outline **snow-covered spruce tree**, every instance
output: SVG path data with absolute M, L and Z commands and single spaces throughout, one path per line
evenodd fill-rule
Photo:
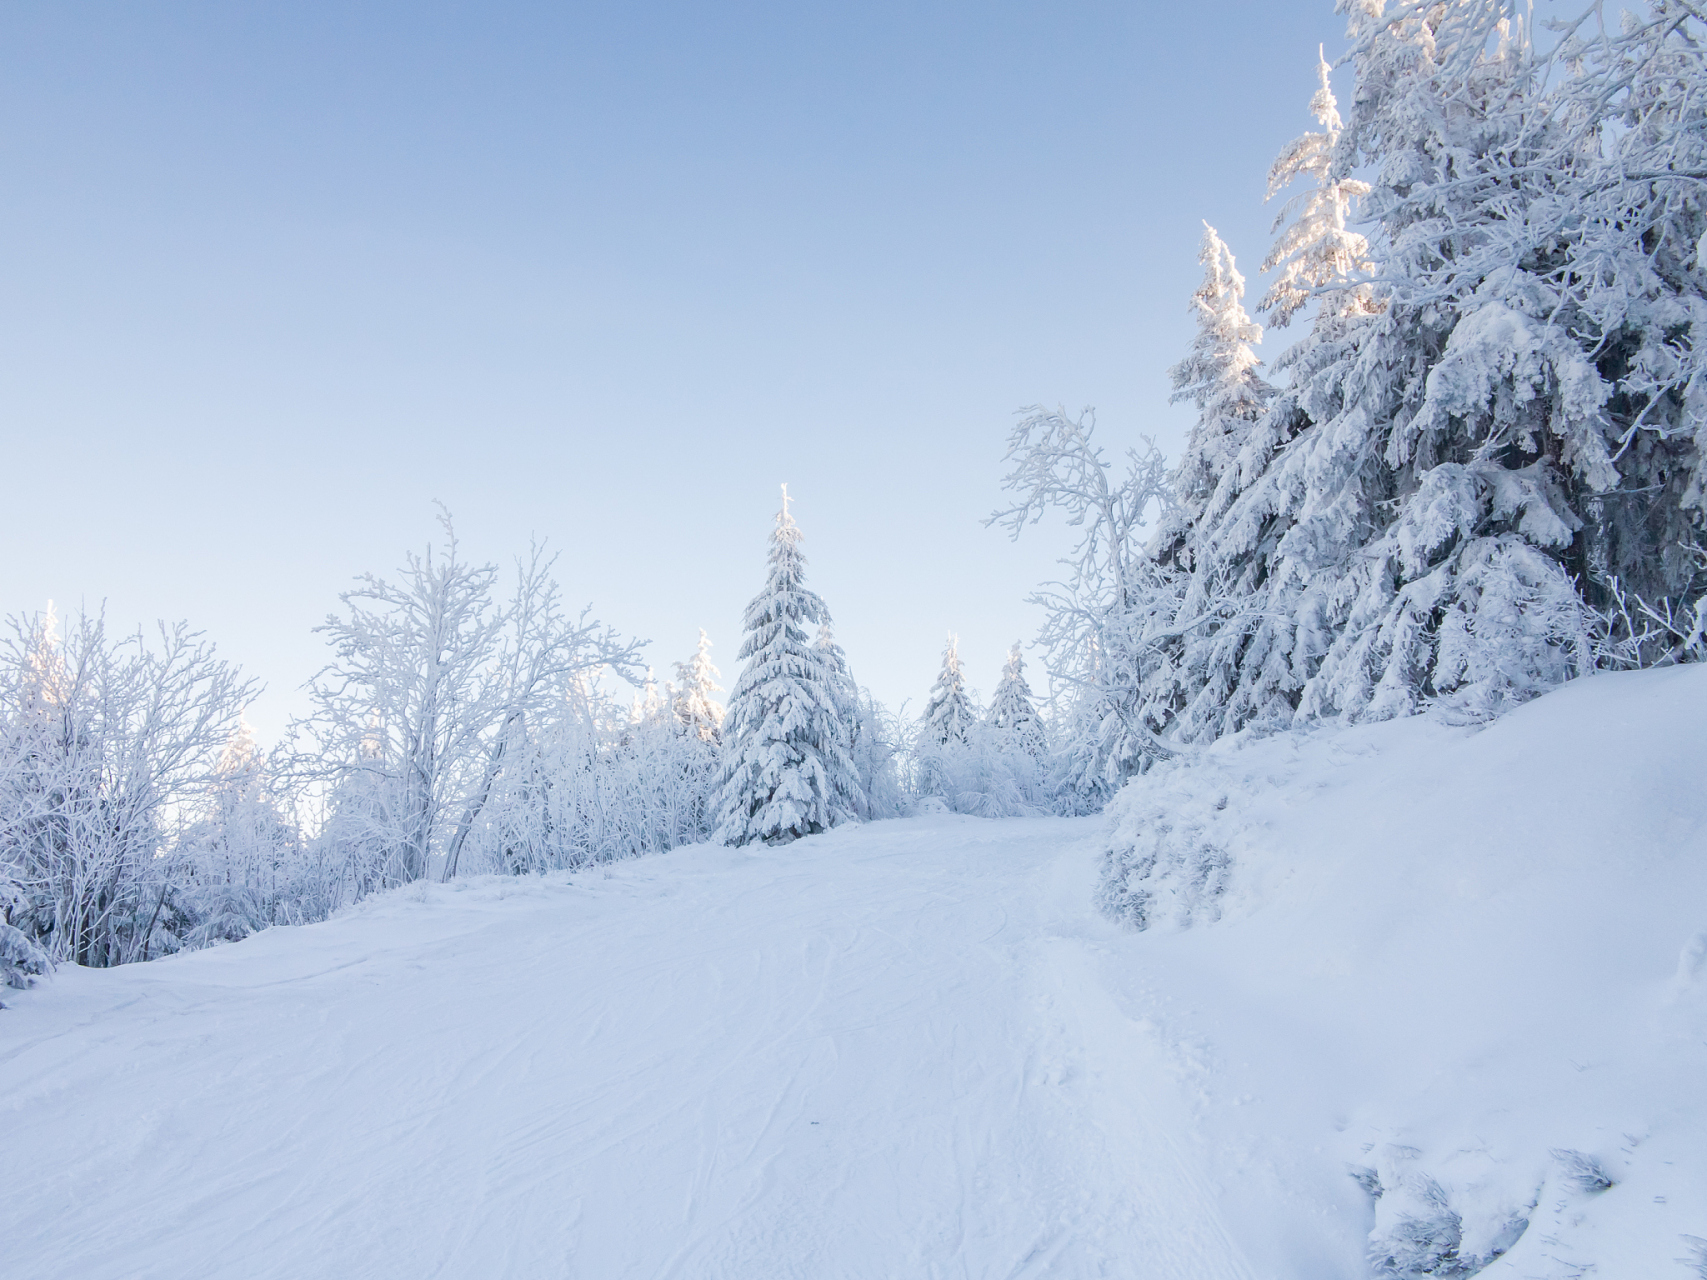
M 972 726 L 978 721 L 978 713 L 966 688 L 956 637 L 951 634 L 946 642 L 941 669 L 928 698 L 923 717 L 925 735 L 933 742 L 939 744 L 966 743 Z
M 1161 569 L 1176 571 L 1170 585 L 1178 597 L 1173 626 L 1156 635 L 1156 618 L 1146 625 L 1160 651 L 1146 662 L 1137 697 L 1150 727 L 1188 743 L 1220 733 L 1221 708 L 1239 643 L 1226 643 L 1255 605 L 1248 597 L 1229 609 L 1228 596 L 1245 597 L 1248 592 L 1230 589 L 1223 573 L 1191 572 L 1199 567 L 1198 531 L 1226 510 L 1248 480 L 1252 439 L 1276 390 L 1257 373 L 1260 362 L 1252 348 L 1263 332 L 1243 310 L 1244 281 L 1228 248 L 1207 224 L 1198 260 L 1205 265 L 1205 279 L 1191 301 L 1199 328 L 1187 356 L 1170 369 L 1175 401 L 1193 402 L 1199 413 L 1171 482 L 1171 498 L 1144 553 Z M 1288 152 L 1305 151 L 1296 141 Z
M 1152 537 L 1151 552 L 1162 563 L 1194 564 L 1193 535 L 1244 446 L 1252 427 L 1275 392 L 1257 371 L 1261 363 L 1252 346 L 1261 342 L 1262 328 L 1251 321 L 1242 304 L 1246 281 L 1236 268 L 1234 256 L 1207 222 L 1198 257 L 1205 269 L 1204 280 L 1190 301 L 1198 329 L 1187 356 L 1168 370 L 1173 386 L 1172 402 L 1190 401 L 1199 413 L 1172 480 L 1173 504 L 1165 513 Z
M 720 790 L 718 839 L 738 846 L 755 841 L 780 844 L 856 819 L 863 801 L 850 751 L 850 728 L 845 716 L 845 673 L 838 673 L 806 628 L 829 619 L 823 600 L 805 586 L 801 534 L 790 513 L 785 485 L 782 506 L 770 539 L 768 582 L 747 608 L 744 619 L 746 634 L 739 656 L 746 663 L 732 693 L 723 727 L 724 763 Z
M 999 749 L 1005 752 L 1019 752 L 1037 759 L 1046 752 L 1046 740 L 1030 686 L 1023 673 L 1024 665 L 1020 642 L 1016 641 L 1011 649 L 985 721 L 993 731 Z
M 1279 234 L 1262 264 L 1262 271 L 1278 273 L 1258 308 L 1276 329 L 1287 326 L 1300 310 L 1314 300 L 1326 314 L 1369 314 L 1376 310 L 1368 288 L 1357 283 L 1370 271 L 1368 240 L 1347 225 L 1355 204 L 1370 194 L 1369 184 L 1336 170 L 1335 155 L 1344 125 L 1330 84 L 1330 67 L 1319 51 L 1318 88 L 1308 107 L 1321 129 L 1303 133 L 1284 148 L 1270 169 L 1266 199 L 1271 200 L 1302 179 L 1311 184 L 1282 204 L 1271 230 Z
M 1581 496 L 1580 579 L 1608 626 L 1600 657 L 1605 665 L 1643 665 L 1703 656 L 1707 623 L 1707 551 L 1702 530 L 1707 507 L 1707 109 L 1701 86 L 1707 82 L 1707 25 L 1698 6 L 1658 0 L 1639 14 L 1624 13 L 1621 31 L 1597 29 L 1603 15 L 1592 9 L 1568 31 L 1555 60 L 1570 71 L 1558 85 L 1552 145 L 1531 166 L 1567 176 L 1550 185 L 1551 205 L 1531 217 L 1530 240 L 1547 247 L 1525 263 L 1559 296 L 1558 321 L 1584 341 L 1600 375 L 1612 388 L 1604 405 L 1617 485 Z
M 1602 425 L 1606 389 L 1569 333 L 1551 322 L 1547 289 L 1508 254 L 1490 254 L 1549 178 L 1512 177 L 1535 140 L 1522 112 L 1534 84 L 1530 64 L 1487 4 L 1466 0 L 1407 11 L 1394 22 L 1360 0 L 1352 12 L 1357 102 L 1320 183 L 1345 187 L 1345 173 L 1362 163 L 1374 174 L 1368 201 L 1382 233 L 1375 287 L 1339 273 L 1354 257 L 1342 235 L 1341 198 L 1316 200 L 1317 234 L 1287 241 L 1294 262 L 1321 264 L 1296 276 L 1322 299 L 1311 335 L 1281 363 L 1292 378 L 1252 433 L 1237 469 L 1252 478 L 1224 512 L 1211 514 L 1199 532 L 1199 573 L 1250 592 L 1261 601 L 1245 623 L 1210 633 L 1187 659 L 1187 680 L 1213 681 L 1205 650 L 1213 646 L 1224 710 L 1213 732 L 1332 715 L 1374 719 L 1414 711 L 1426 701 L 1448 701 L 1468 715 L 1489 715 L 1588 666 L 1587 618 L 1565 564 L 1580 524 L 1566 491 L 1604 488 L 1613 478 Z M 1331 134 L 1334 106 L 1324 88 L 1315 100 Z M 1277 306 L 1292 306 L 1297 296 L 1282 289 Z
M 709 657 L 711 642 L 702 627 L 695 655 L 686 662 L 675 664 L 676 677 L 673 703 L 676 716 L 685 729 L 704 742 L 714 744 L 718 741 L 724 714 L 724 707 L 716 701 L 714 695 L 723 689 L 715 682 L 719 672 Z

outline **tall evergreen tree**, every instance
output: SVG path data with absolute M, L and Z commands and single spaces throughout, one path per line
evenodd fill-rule
M 989 711 L 987 722 L 995 733 L 1000 749 L 1020 751 L 1033 756 L 1039 756 L 1044 752 L 1045 742 L 1041 723 L 1038 717 L 1032 692 L 1023 673 L 1024 664 L 1020 644 L 1017 640 L 1011 649 Z
M 1190 538 L 1274 392 L 1257 372 L 1261 362 L 1252 347 L 1263 337 L 1261 327 L 1251 321 L 1241 304 L 1246 282 L 1236 268 L 1234 256 L 1213 228 L 1206 223 L 1199 256 L 1206 273 L 1190 304 L 1199 327 L 1187 356 L 1168 370 L 1174 389 L 1171 402 L 1189 401 L 1199 412 L 1172 483 L 1175 505 L 1164 514 L 1152 542 L 1160 562 L 1190 565 L 1195 558 Z
M 1357 98 L 1352 120 L 1335 139 L 1331 165 L 1294 164 L 1290 171 L 1317 177 L 1316 232 L 1281 242 L 1301 271 L 1279 289 L 1278 308 L 1296 308 L 1302 284 L 1326 295 L 1309 338 L 1284 360 L 1292 380 L 1251 434 L 1237 468 L 1251 482 L 1197 534 L 1205 573 L 1243 585 L 1259 603 L 1237 626 L 1202 636 L 1187 663 L 1219 702 L 1221 715 L 1181 728 L 1212 736 L 1241 726 L 1331 715 L 1380 719 L 1445 697 L 1472 714 L 1490 714 L 1584 668 L 1583 613 L 1562 561 L 1580 524 L 1563 495 L 1570 484 L 1601 488 L 1612 478 L 1599 421 L 1605 390 L 1574 340 L 1548 318 L 1546 299 L 1522 264 L 1484 252 L 1508 220 L 1522 220 L 1536 184 L 1510 178 L 1512 163 L 1537 142 L 1518 114 L 1533 76 L 1487 5 L 1459 0 L 1388 21 L 1375 5 L 1353 5 Z M 1374 174 L 1370 203 L 1384 234 L 1374 294 L 1348 275 L 1356 256 L 1342 233 L 1346 173 L 1360 163 Z M 1334 111 L 1326 88 L 1317 94 L 1318 116 L 1333 135 Z M 1321 137 L 1294 157 L 1321 157 Z
M 1319 86 L 1308 106 L 1321 128 L 1301 135 L 1285 147 L 1270 169 L 1266 199 L 1272 199 L 1303 178 L 1312 183 L 1283 204 L 1271 230 L 1280 233 L 1261 266 L 1263 271 L 1279 273 L 1258 308 L 1275 328 L 1285 327 L 1302 307 L 1316 299 L 1330 315 L 1372 311 L 1369 288 L 1359 283 L 1371 269 L 1368 240 L 1349 228 L 1348 221 L 1355 203 L 1370 194 L 1370 185 L 1335 168 L 1334 157 L 1344 125 L 1330 83 L 1330 68 L 1319 52 Z
M 768 578 L 764 588 L 747 607 L 744 622 L 746 633 L 739 655 L 746 663 L 731 696 L 723 728 L 725 753 L 719 800 L 719 839 L 734 846 L 757 841 L 779 844 L 856 819 L 862 803 L 859 780 L 850 753 L 850 730 L 844 707 L 845 675 L 807 633 L 807 625 L 828 623 L 829 614 L 821 598 L 804 585 L 805 558 L 800 550 L 801 533 L 791 516 L 786 488 L 770 541 Z
M 715 680 L 720 673 L 709 657 L 710 640 L 702 627 L 695 655 L 686 662 L 675 664 L 676 684 L 673 698 L 675 714 L 684 728 L 705 742 L 714 743 L 719 740 L 725 710 L 713 696 L 722 690 Z
M 978 716 L 966 688 L 956 637 L 951 634 L 948 638 L 943 657 L 943 665 L 931 692 L 924 714 L 925 731 L 935 744 L 966 743 Z

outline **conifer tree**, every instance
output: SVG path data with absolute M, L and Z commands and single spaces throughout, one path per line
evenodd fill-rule
M 965 687 L 957 637 L 951 634 L 945 647 L 942 668 L 932 689 L 924 714 L 924 726 L 932 742 L 941 745 L 968 743 L 970 731 L 979 718 Z
M 826 613 L 820 624 L 815 645 L 827 671 L 830 691 L 841 710 L 843 718 L 852 724 L 858 699 L 858 687 L 851 674 L 843 648 L 835 640 L 832 626 Z
M 1187 356 L 1168 370 L 1174 389 L 1171 402 L 1191 401 L 1199 413 L 1172 482 L 1174 506 L 1165 513 L 1152 542 L 1162 563 L 1192 564 L 1191 533 L 1207 510 L 1274 390 L 1256 372 L 1261 363 L 1252 348 L 1262 337 L 1261 327 L 1252 322 L 1242 306 L 1245 284 L 1230 250 L 1206 222 L 1198 260 L 1205 266 L 1204 280 L 1190 302 L 1199 327 Z
M 1263 272 L 1279 272 L 1259 308 L 1275 328 L 1285 327 L 1302 307 L 1318 296 L 1329 314 L 1366 313 L 1374 309 L 1368 287 L 1358 282 L 1371 270 L 1368 239 L 1347 227 L 1354 203 L 1370 194 L 1370 185 L 1336 170 L 1333 159 L 1343 126 L 1329 79 L 1331 69 L 1319 52 L 1319 86 L 1308 107 L 1322 129 L 1304 133 L 1287 145 L 1271 167 L 1266 198 L 1270 200 L 1302 177 L 1313 180 L 1312 185 L 1286 202 L 1277 215 L 1272 230 L 1280 233 L 1262 265 Z
M 1246 482 L 1235 500 L 1198 530 L 1199 574 L 1242 585 L 1256 605 L 1238 625 L 1204 633 L 1187 651 L 1187 682 L 1202 691 L 1185 733 L 1211 737 L 1243 726 L 1333 715 L 1381 719 L 1445 698 L 1472 715 L 1487 715 L 1585 668 L 1584 613 L 1562 562 L 1579 522 L 1564 499 L 1567 486 L 1603 487 L 1612 476 L 1598 422 L 1606 391 L 1574 341 L 1548 318 L 1542 295 L 1521 261 L 1486 252 L 1540 188 L 1508 172 L 1538 137 L 1517 115 L 1533 76 L 1488 7 L 1461 0 L 1387 21 L 1374 6 L 1352 6 L 1358 90 L 1352 121 L 1340 132 L 1325 84 L 1312 103 L 1327 132 L 1296 142 L 1276 165 L 1276 177 L 1315 176 L 1318 191 L 1272 261 L 1286 268 L 1274 305 L 1286 315 L 1309 293 L 1327 293 L 1309 337 L 1280 362 L 1292 377 L 1251 433 L 1236 467 Z M 1357 245 L 1342 232 L 1350 169 L 1361 163 L 1374 175 L 1369 205 L 1382 226 L 1384 251 L 1372 292 L 1352 275 Z
M 709 657 L 710 640 L 702 627 L 695 655 L 686 662 L 676 664 L 676 686 L 674 692 L 674 711 L 683 727 L 704 742 L 713 743 L 718 742 L 725 709 L 712 696 L 722 690 L 715 680 L 720 673 Z
M 731 696 L 723 728 L 725 752 L 719 799 L 719 840 L 736 846 L 758 840 L 779 845 L 857 818 L 862 801 L 857 773 L 850 755 L 850 732 L 843 705 L 845 675 L 807 633 L 807 625 L 827 623 L 829 614 L 821 598 L 805 586 L 800 530 L 793 520 L 785 485 L 782 506 L 770 539 L 768 582 L 747 608 L 744 620 L 746 634 L 739 655 L 746 663 Z
M 1016 641 L 1011 649 L 989 711 L 987 722 L 995 732 L 1000 749 L 1019 751 L 1035 757 L 1043 753 L 1045 745 L 1043 731 L 1036 710 L 1033 695 L 1023 673 L 1024 664 L 1020 642 Z

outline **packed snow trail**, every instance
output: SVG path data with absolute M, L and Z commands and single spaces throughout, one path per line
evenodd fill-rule
M 698 848 L 568 876 L 415 886 L 316 927 L 272 930 L 240 944 L 110 971 L 65 970 L 0 1013 L 0 1132 L 15 1159 L 0 1212 L 6 1275 L 49 1277 L 587 1277 L 1154 1277 L 1238 1280 L 1254 1274 L 1233 1242 L 1178 1085 L 1142 1024 L 1118 1008 L 1097 973 L 1115 930 L 1092 914 L 1096 821 L 989 821 L 943 816 L 846 829 L 781 848 Z

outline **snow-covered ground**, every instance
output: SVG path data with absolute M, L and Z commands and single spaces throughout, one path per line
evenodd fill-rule
M 1454 1230 L 1492 1276 L 1694 1277 L 1707 1214 L 1707 668 L 1597 677 L 1552 694 L 1479 733 L 1418 720 L 1217 748 L 1192 768 L 1154 774 L 1147 796 L 1228 857 L 1227 890 L 1209 909 L 1159 896 L 1158 924 L 1133 934 L 1092 911 L 1103 822 L 929 817 L 848 829 L 777 850 L 700 848 L 574 875 L 422 886 L 372 900 L 334 921 L 117 971 L 62 970 L 0 1011 L 0 1273 L 24 1277 L 1195 1277 L 1303 1280 L 1370 1275 L 1369 1239 L 1439 1251 Z

